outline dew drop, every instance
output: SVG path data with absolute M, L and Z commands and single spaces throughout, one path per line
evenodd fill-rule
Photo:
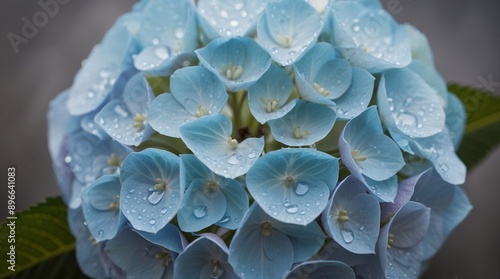
M 348 229 L 341 229 L 341 235 L 344 242 L 348 244 L 352 242 L 354 238 L 354 234 L 353 234 L 352 230 Z
M 219 223 L 224 224 L 222 223 L 226 223 L 232 218 L 229 216 L 224 216 L 219 222 Z
M 207 207 L 205 206 L 199 206 L 194 209 L 193 213 L 196 218 L 202 218 L 206 216 L 207 212 Z
M 142 220 L 143 218 L 143 216 L 142 215 L 138 215 L 137 218 L 138 220 Z
M 298 206 L 296 205 L 291 205 L 287 206 L 287 207 L 286 211 L 291 214 L 294 214 L 298 212 Z
M 155 205 L 159 203 L 163 197 L 165 192 L 163 191 L 154 191 L 150 193 L 148 197 L 148 201 L 152 204 Z
M 166 214 L 167 210 L 166 206 L 165 208 L 164 206 L 160 211 L 161 214 Z
M 306 194 L 309 190 L 309 186 L 307 184 L 297 183 L 295 189 L 295 193 L 300 196 L 302 196 Z
M 228 163 L 232 165 L 235 165 L 239 163 L 239 161 L 237 155 L 233 153 L 227 160 Z

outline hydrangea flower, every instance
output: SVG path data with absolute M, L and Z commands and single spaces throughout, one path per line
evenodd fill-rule
M 240 278 L 281 278 L 289 271 L 293 263 L 303 261 L 313 256 L 319 249 L 324 242 L 325 238 L 318 224 L 314 220 L 305 226 L 279 222 L 265 213 L 257 204 L 253 204 L 247 212 L 242 221 L 242 225 L 237 231 L 230 245 L 229 262 Z
M 217 235 L 211 234 L 205 234 L 200 237 L 188 245 L 182 253 L 178 257 L 175 262 L 175 270 L 174 279 L 193 278 L 235 278 L 235 279 L 239 278 L 234 272 L 231 266 L 228 262 L 228 256 L 229 250 L 226 245 Z
M 83 65 L 70 89 L 66 90 L 51 103 L 49 115 L 49 149 L 63 197 L 69 208 L 68 218 L 76 241 L 76 256 L 83 272 L 90 277 L 101 278 L 416 278 L 450 233 L 467 215 L 472 205 L 459 185 L 465 181 L 466 168 L 455 152 L 464 134 L 466 113 L 459 99 L 447 91 L 446 83 L 434 65 L 432 52 L 425 36 L 410 25 L 399 25 L 377 0 L 275 0 L 271 1 L 243 0 L 141 0 L 111 28 Z

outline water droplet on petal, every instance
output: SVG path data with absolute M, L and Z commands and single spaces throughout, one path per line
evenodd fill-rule
M 166 206 L 165 208 L 164 206 L 160 211 L 161 214 L 166 214 L 167 210 Z
M 309 186 L 306 184 L 301 183 L 297 183 L 296 185 L 295 192 L 297 195 L 302 196 L 306 194 L 309 190 Z
M 236 154 L 233 153 L 227 160 L 228 163 L 232 165 L 235 165 L 239 163 L 239 161 Z
M 348 229 L 341 229 L 341 235 L 343 240 L 348 244 L 352 242 L 354 238 L 354 234 L 353 234 L 352 230 Z
M 287 206 L 287 207 L 286 211 L 291 214 L 294 214 L 298 212 L 298 206 L 296 205 L 291 205 Z
M 164 195 L 165 192 L 163 191 L 154 191 L 149 194 L 148 199 L 149 202 L 154 205 L 158 204 Z
M 207 212 L 207 207 L 205 206 L 199 206 L 194 209 L 193 213 L 196 218 L 202 218 L 206 216 Z
M 156 222 L 156 220 L 155 219 L 151 219 L 149 222 L 150 225 L 154 225 Z

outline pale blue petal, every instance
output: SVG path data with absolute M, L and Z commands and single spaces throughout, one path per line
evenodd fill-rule
M 366 194 L 366 190 L 364 184 L 352 176 L 348 176 L 345 180 L 338 185 L 326 210 L 323 214 L 322 219 L 326 231 L 336 242 L 349 251 L 353 253 L 360 254 L 375 253 L 375 247 L 379 231 L 380 221 L 380 209 L 378 201 L 374 196 Z M 338 218 L 340 210 L 346 210 L 349 221 L 341 222 Z
M 192 232 L 199 231 L 213 224 L 222 219 L 226 211 L 227 205 L 226 199 L 219 187 L 212 191 L 206 189 L 207 180 L 201 179 L 195 179 L 188 188 L 184 194 L 182 206 L 177 213 L 177 218 L 180 229 L 186 232 Z
M 218 236 L 211 234 L 204 234 L 191 243 L 177 258 L 174 264 L 174 278 L 182 279 L 187 278 L 223 278 L 234 279 L 239 278 L 234 272 L 227 261 L 228 254 L 228 250 L 223 241 Z M 211 261 L 217 261 L 216 265 Z
M 353 270 L 348 266 L 344 263 L 336 261 L 326 261 L 321 260 L 317 261 L 307 261 L 300 264 L 294 267 L 291 272 L 287 275 L 287 279 L 303 278 L 303 277 L 311 279 L 323 279 L 327 278 L 344 279 L 355 279 L 355 274 Z
M 239 176 L 245 174 L 254 163 L 262 152 L 264 145 L 264 138 L 248 138 L 238 144 L 236 148 L 232 147 L 229 142 L 232 130 L 232 125 L 230 120 L 225 116 L 221 114 L 204 116 L 196 121 L 182 126 L 180 130 L 181 138 L 191 151 L 211 170 L 217 174 L 229 178 L 234 178 Z
M 289 271 L 293 263 L 294 253 L 293 247 L 288 237 L 283 233 L 273 228 L 269 229 L 269 235 L 265 236 L 261 228 L 261 226 L 268 218 L 258 205 L 254 204 L 249 210 L 242 221 L 242 226 L 238 229 L 231 242 L 229 257 L 229 262 L 234 269 L 236 274 L 242 278 L 256 279 L 281 278 Z
M 323 244 L 326 238 L 320 226 L 317 222 L 314 221 L 305 226 L 276 222 L 273 223 L 273 227 L 277 229 L 287 235 L 293 247 L 294 251 L 293 263 L 304 261 L 309 259 L 315 255 L 319 251 Z
M 365 110 L 370 102 L 374 88 L 375 78 L 365 70 L 357 68 L 352 68 L 352 81 L 350 86 L 344 94 L 338 98 L 334 100 L 335 105 L 333 107 L 337 114 L 337 117 L 343 119 L 350 119 L 357 116 Z
M 246 37 L 233 37 L 231 38 L 221 38 L 213 40 L 203 48 L 195 50 L 195 52 L 202 65 L 218 76 L 224 84 L 227 90 L 234 92 L 241 90 L 248 87 L 257 81 L 267 70 L 270 67 L 272 59 L 254 40 Z M 241 71 L 236 69 L 241 66 Z M 231 66 L 236 68 L 230 70 Z
M 120 197 L 120 205 L 123 212 L 134 228 L 138 230 L 155 233 L 165 226 L 175 215 L 179 208 L 184 190 L 180 188 L 179 177 L 179 158 L 170 152 L 150 148 L 138 153 L 133 153 L 129 155 L 123 164 L 121 175 L 122 187 Z M 165 183 L 164 189 L 156 189 L 155 185 L 161 182 Z
M 291 110 L 295 105 L 295 99 L 287 103 L 294 87 L 292 82 L 287 72 L 276 65 L 272 64 L 270 67 L 258 81 L 248 88 L 248 97 L 249 107 L 252 114 L 261 124 L 265 124 L 269 120 L 281 118 Z
M 376 107 L 372 106 L 356 117 L 350 120 L 345 127 L 339 140 L 340 151 L 342 160 L 346 166 L 359 180 L 363 180 L 361 174 L 373 180 L 380 181 L 388 179 L 399 171 L 403 167 L 404 163 L 403 157 L 399 148 L 394 141 L 383 133 L 382 127 L 377 112 Z M 358 159 L 361 156 L 366 156 L 364 160 Z M 353 155 L 356 150 L 360 154 Z
M 428 137 L 443 131 L 445 124 L 445 113 L 441 105 L 441 101 L 435 90 L 426 83 L 420 76 L 408 69 L 387 70 L 382 76 L 378 89 L 378 97 L 377 102 L 380 114 L 384 123 L 389 126 L 394 126 L 406 135 L 413 137 Z
M 109 135 L 94 121 L 95 114 L 87 114 L 81 118 L 80 125 L 83 130 L 97 137 L 102 140 L 103 139 Z
M 343 95 L 351 85 L 353 71 L 347 60 L 339 58 L 334 48 L 330 44 L 324 43 L 318 43 L 299 61 L 295 65 L 295 71 L 297 87 L 300 94 L 305 100 L 322 104 L 332 104 L 331 99 L 335 99 Z M 323 92 L 318 91 L 321 87 Z
M 417 202 L 409 201 L 397 212 L 390 224 L 390 231 L 394 236 L 394 241 L 391 246 L 399 248 L 409 248 L 420 242 L 425 236 L 428 230 L 430 218 L 431 209 Z
M 135 232 L 129 229 L 125 229 L 106 244 L 105 251 L 112 261 L 125 271 L 128 277 L 137 278 L 161 278 L 168 271 L 166 270 L 174 268 L 173 267 L 171 262 L 167 267 L 163 266 L 162 261 L 155 258 L 156 255 L 163 252 L 163 248 L 148 241 Z
M 207 167 L 195 156 L 191 154 L 180 154 L 180 182 L 182 189 L 187 189 L 192 182 L 196 179 L 202 178 L 208 181 L 220 181 L 224 178 L 218 176 L 214 173 Z
M 258 19 L 269 1 L 255 0 L 237 2 L 226 0 L 220 1 L 198 0 L 197 10 L 200 15 L 199 20 L 201 26 L 210 39 L 214 39 L 217 36 L 223 37 L 236 36 L 243 36 L 248 35 L 255 30 Z
M 152 233 L 141 231 L 136 231 L 138 234 L 148 241 L 152 243 L 163 247 L 167 249 L 176 253 L 181 253 L 187 245 L 187 241 L 184 237 L 182 233 L 176 226 L 171 224 L 168 224 L 156 233 Z
M 382 222 L 386 221 L 393 217 L 396 212 L 405 204 L 409 201 L 413 194 L 416 183 L 418 182 L 423 173 L 410 177 L 398 183 L 397 194 L 393 202 L 387 203 L 381 203 L 381 218 Z
M 405 24 L 410 42 L 412 57 L 412 61 L 419 61 L 431 67 L 434 67 L 434 59 L 431 47 L 425 35 L 421 32 L 415 27 L 409 24 Z
M 436 91 L 440 99 L 442 107 L 446 107 L 448 98 L 448 93 L 446 81 L 444 79 L 438 72 L 434 67 L 426 65 L 426 64 L 420 61 L 412 61 L 407 68 L 411 70 L 415 73 L 419 75 L 428 85 Z
M 241 185 L 240 183 L 235 180 L 224 179 L 226 180 L 221 186 L 221 191 L 225 196 L 227 204 L 227 208 L 225 213 L 223 217 L 216 224 L 216 225 L 229 229 L 233 230 L 238 228 L 243 217 L 245 213 L 249 207 L 249 199 L 247 193 Z
M 69 111 L 72 115 L 83 115 L 96 109 L 105 101 L 122 71 L 131 67 L 132 63 L 131 59 L 132 55 L 138 52 L 139 46 L 134 37 L 130 32 L 127 27 L 122 24 L 117 24 L 107 32 L 101 44 L 95 47 L 78 73 L 72 86 L 69 98 L 67 104 Z
M 326 207 L 330 192 L 338 178 L 338 159 L 324 153 L 310 149 L 284 149 L 268 153 L 256 162 L 247 174 L 246 181 L 249 192 L 264 211 L 274 218 L 283 222 L 306 225 L 313 221 Z
M 121 184 L 118 175 L 106 175 L 98 179 L 84 190 L 82 194 L 82 209 L 89 229 L 97 242 L 113 238 L 124 223 L 125 219 L 122 215 L 118 206 Z M 111 207 L 114 203 L 115 207 Z
M 397 193 L 398 185 L 397 176 L 393 176 L 385 180 L 380 181 L 376 181 L 369 178 L 363 175 L 364 182 L 367 187 L 367 189 L 379 199 L 383 202 L 393 202 L 395 198 Z
M 332 6 L 334 23 L 332 32 L 333 38 L 333 43 L 346 59 L 350 61 L 353 66 L 365 69 L 372 73 L 380 72 L 387 69 L 404 67 L 411 62 L 411 56 L 410 45 L 407 33 L 406 28 L 397 24 L 390 14 L 379 7 L 374 7 L 368 8 L 362 4 L 356 1 L 336 1 Z
M 148 121 L 152 128 L 161 134 L 172 137 L 180 138 L 179 130 L 182 125 L 197 119 L 197 117 L 187 110 L 169 93 L 164 93 L 155 98 L 152 102 L 149 110 Z
M 339 261 L 344 263 L 352 267 L 359 266 L 366 262 L 366 260 L 375 255 L 372 254 L 355 254 L 345 249 L 339 244 L 334 241 L 330 241 L 330 242 L 326 244 L 322 250 L 318 254 L 318 255 L 313 258 L 318 259 L 334 261 Z
M 143 47 L 154 45 L 165 46 L 171 48 L 173 54 L 191 52 L 195 50 L 198 46 L 198 32 L 196 21 L 196 15 L 194 11 L 194 6 L 188 1 L 175 1 L 151 0 L 144 8 L 144 15 L 138 35 Z
M 313 103 L 309 103 L 298 100 L 294 108 L 283 117 L 275 120 L 270 120 L 269 123 L 273 137 L 280 142 L 290 146 L 301 146 L 312 145 L 325 137 L 332 129 L 336 119 L 336 113 L 327 107 Z
M 203 67 L 199 66 L 178 69 L 170 78 L 170 86 L 173 97 L 188 111 L 194 116 L 201 106 L 210 114 L 219 113 L 224 107 L 228 98 L 224 85 L 214 74 Z
M 446 115 L 446 120 L 445 122 L 449 132 L 449 135 L 453 143 L 455 150 L 458 150 L 460 144 L 464 133 L 466 122 L 466 114 L 464 104 L 459 100 L 457 96 L 452 93 L 447 92 L 448 100 L 447 106 L 445 111 Z
M 282 65 L 290 65 L 301 58 L 308 49 L 316 42 L 322 27 L 321 16 L 316 10 L 304 1 L 294 0 L 269 2 L 259 21 L 257 27 L 257 33 L 260 42 L 272 56 L 274 61 Z

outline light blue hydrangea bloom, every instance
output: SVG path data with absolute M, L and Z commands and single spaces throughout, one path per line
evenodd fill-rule
M 262 279 L 271 278 L 281 278 L 285 276 L 291 268 L 293 263 L 303 261 L 312 257 L 321 247 L 326 237 L 324 235 L 319 225 L 314 221 L 305 226 L 283 223 L 267 215 L 255 202 L 247 212 L 242 221 L 242 226 L 238 229 L 231 242 L 229 249 L 229 262 L 240 278 Z
M 411 198 L 412 201 L 421 203 L 431 209 L 430 218 L 430 223 L 428 232 L 420 244 L 422 248 L 422 260 L 428 260 L 437 252 L 454 228 L 466 218 L 472 207 L 462 188 L 444 181 L 434 169 L 430 169 L 419 176 L 414 188 L 414 192 Z
M 247 194 L 243 187 L 238 181 L 220 176 L 214 173 L 193 155 L 181 155 L 181 187 L 186 190 L 180 210 L 177 214 L 177 218 L 180 229 L 187 232 L 192 232 L 201 230 L 213 224 L 230 229 L 235 229 L 240 226 L 240 221 L 250 205 Z
M 257 161 L 247 174 L 246 178 L 247 188 L 254 199 L 269 216 L 285 223 L 306 225 L 314 221 L 322 212 L 326 208 L 330 194 L 338 179 L 338 159 L 325 153 L 316 150 L 304 148 L 305 149 L 283 149 L 267 153 Z
M 375 247 L 378 238 L 380 222 L 380 208 L 378 200 L 375 196 L 367 194 L 364 184 L 351 175 L 349 176 L 337 186 L 322 217 L 323 226 L 329 236 L 347 250 L 353 253 L 360 254 L 371 254 L 375 253 Z
M 127 82 L 126 85 L 118 98 L 110 101 L 95 116 L 94 120 L 107 134 L 117 141 L 125 145 L 130 145 L 137 146 L 144 140 L 151 136 L 154 132 L 147 122 L 149 105 L 154 97 L 152 90 L 147 81 L 141 73 L 133 75 Z
M 336 111 L 339 118 L 349 119 L 361 113 L 368 105 L 372 96 L 375 78 L 365 70 L 351 66 L 347 60 L 340 57 L 333 46 L 327 43 L 319 42 L 299 61 L 294 65 L 295 73 L 295 80 L 298 91 L 304 100 L 329 106 Z
M 252 114 L 261 124 L 265 124 L 267 121 L 280 118 L 289 112 L 295 106 L 296 98 L 289 101 L 294 86 L 287 72 L 283 69 L 273 64 L 270 67 L 258 81 L 248 88 L 248 101 L 250 110 Z
M 106 34 L 102 42 L 94 48 L 78 73 L 70 90 L 70 95 L 66 105 L 71 115 L 83 115 L 96 109 L 106 100 L 108 96 L 122 72 L 133 67 L 132 63 L 132 55 L 137 53 L 140 47 L 136 39 L 126 25 L 129 18 L 124 18 L 116 23 Z
M 220 114 L 206 116 L 183 126 L 180 129 L 181 138 L 188 147 L 210 170 L 219 175 L 229 178 L 235 178 L 246 173 L 255 162 L 263 151 L 264 145 L 264 138 L 248 138 L 239 143 L 231 137 L 232 129 L 231 121 L 225 116 Z
M 169 279 L 173 278 L 174 268 L 174 262 L 177 257 L 183 250 L 185 246 L 185 241 L 183 237 L 175 226 L 169 224 L 155 234 L 140 232 L 127 228 L 123 230 L 115 237 L 107 243 L 104 250 L 114 263 L 124 270 L 127 278 L 162 278 Z
M 170 78 L 171 93 L 160 94 L 152 103 L 150 108 L 148 117 L 150 125 L 161 134 L 173 137 L 180 137 L 179 130 L 182 125 L 195 120 L 206 115 L 219 113 L 224 107 L 227 101 L 228 97 L 223 84 L 216 76 L 205 68 L 200 66 L 195 66 L 177 70 Z
M 134 65 L 137 69 L 154 76 L 165 76 L 171 74 L 174 70 L 194 61 L 194 51 L 198 46 L 198 37 L 196 17 L 193 4 L 187 0 L 152 0 L 145 5 L 142 12 L 142 18 L 138 32 L 138 38 L 143 48 L 141 52 L 134 58 Z
M 323 25 L 320 14 L 311 6 L 302 0 L 282 0 L 278 1 L 273 1 L 268 4 L 258 23 L 257 32 L 259 41 L 264 47 L 276 62 L 283 66 L 292 64 L 303 56 L 305 52 L 311 48 L 317 40 Z
M 269 121 L 269 125 L 273 136 L 276 140 L 289 146 L 305 146 L 314 144 L 324 138 L 332 129 L 336 119 L 336 113 L 328 107 L 318 104 L 297 100 L 295 107 L 283 117 Z
M 167 151 L 150 148 L 143 151 L 130 154 L 124 161 L 120 177 L 122 184 L 120 195 L 120 204 L 121 210 L 135 229 L 147 232 L 155 233 L 167 225 L 177 212 L 180 206 L 184 191 L 180 186 L 179 177 L 179 157 Z
M 405 27 L 397 24 L 390 14 L 384 10 L 371 4 L 366 5 L 360 1 L 337 1 L 332 4 L 333 20 L 333 25 L 331 28 L 331 33 L 332 42 L 342 54 L 354 66 L 362 68 L 374 73 L 380 72 L 392 68 L 399 68 L 407 66 L 411 61 L 411 55 L 410 44 L 407 32 Z
M 207 0 L 199 0 L 197 3 L 197 11 L 199 15 L 199 22 L 204 33 L 208 38 L 206 39 L 214 39 L 218 37 L 243 36 L 249 35 L 254 32 L 257 24 L 257 21 L 267 4 L 268 0 L 251 0 L 239 1 L 223 0 L 219 1 Z
M 333 261 L 316 260 L 314 261 L 307 261 L 299 264 L 293 268 L 290 272 L 285 278 L 288 279 L 302 278 L 317 279 L 331 278 L 342 279 L 355 279 L 355 274 L 353 270 L 347 265 L 341 262 Z
M 219 77 L 224 84 L 227 90 L 234 92 L 244 89 L 256 82 L 270 66 L 272 59 L 255 41 L 247 37 L 232 37 L 230 38 L 221 38 L 213 40 L 203 48 L 195 50 L 195 52 L 201 64 Z
M 390 138 L 384 134 L 380 120 L 375 106 L 372 106 L 359 115 L 348 122 L 345 127 L 339 140 L 339 145 L 342 161 L 352 174 L 366 185 L 368 190 L 384 201 L 393 201 L 397 191 L 397 179 L 395 175 L 405 164 L 401 151 L 396 143 Z
M 216 235 L 207 233 L 202 235 L 194 241 L 190 243 L 178 257 L 174 263 L 174 279 L 197 278 L 215 278 L 238 279 L 239 277 L 234 273 L 233 269 L 228 262 L 228 256 L 229 250 L 224 242 Z
M 410 201 L 401 207 L 401 208 L 387 224 L 382 227 L 380 233 L 377 245 L 377 254 L 372 256 L 366 263 L 358 267 L 358 273 L 365 277 L 380 278 L 418 278 L 420 272 L 422 261 L 422 249 L 418 244 L 423 240 L 428 231 L 430 218 L 430 208 L 416 202 Z
M 96 242 L 112 239 L 116 234 L 122 225 L 124 225 L 126 220 L 120 209 L 120 193 L 121 185 L 119 175 L 105 175 L 98 179 L 86 188 L 84 190 L 81 196 L 83 213 L 87 222 L 87 225 Z

